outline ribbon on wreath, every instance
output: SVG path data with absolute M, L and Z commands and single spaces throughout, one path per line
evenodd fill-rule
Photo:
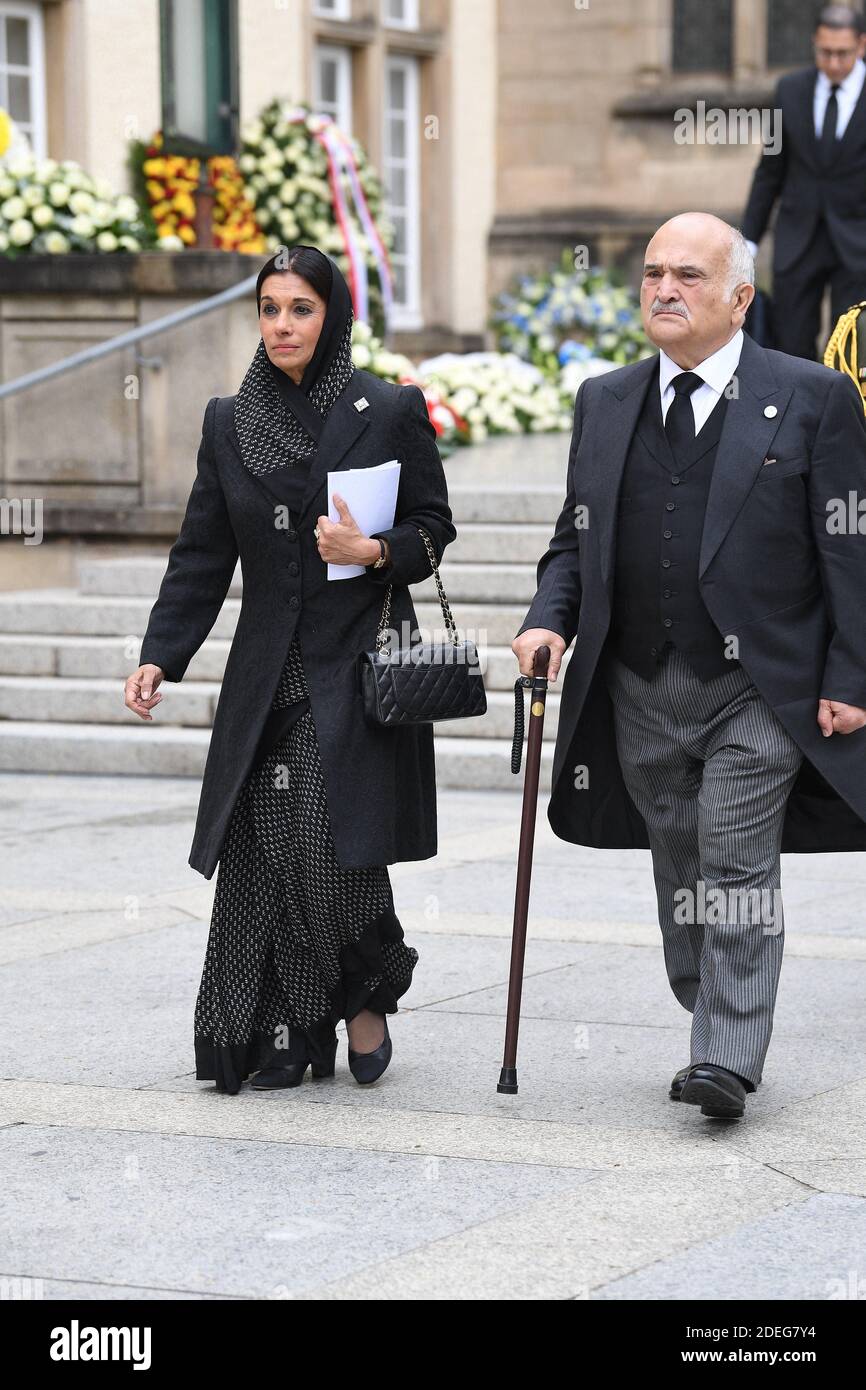
M 310 113 L 299 107 L 287 112 L 283 118 L 287 124 L 304 124 L 324 149 L 328 163 L 328 175 L 337 222 L 341 232 L 349 265 L 349 282 L 355 318 L 365 323 L 369 323 L 369 292 L 367 263 L 350 211 L 342 178 L 344 174 L 351 191 L 355 214 L 371 246 L 379 277 L 383 300 L 386 328 L 390 322 L 393 299 L 393 278 L 387 250 L 376 227 L 361 182 L 350 140 L 329 117 Z

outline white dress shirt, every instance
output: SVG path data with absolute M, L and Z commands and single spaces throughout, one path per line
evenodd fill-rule
M 848 76 L 838 85 L 837 96 L 837 113 L 836 138 L 841 139 L 849 122 L 861 92 L 866 74 L 866 65 L 858 58 Z M 814 92 L 813 113 L 816 138 L 820 139 L 823 128 L 824 119 L 831 92 L 831 80 L 819 69 Z
M 730 340 L 714 353 L 690 370 L 702 378 L 704 384 L 696 388 L 690 397 L 695 419 L 695 435 L 700 431 L 737 368 L 743 344 L 743 330 L 739 329 Z M 664 351 L 660 350 L 659 384 L 663 421 L 675 395 L 672 380 L 685 370 L 672 360 Z

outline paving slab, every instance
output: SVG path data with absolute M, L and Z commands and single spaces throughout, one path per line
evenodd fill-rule
M 735 1183 L 728 1172 L 711 1170 L 690 1177 L 687 1184 L 671 1173 L 609 1174 L 569 1194 L 540 1201 L 520 1211 L 490 1220 L 418 1250 L 359 1271 L 349 1280 L 312 1289 L 305 1297 L 320 1299 L 447 1299 L 447 1271 L 459 1267 L 465 1288 L 485 1300 L 589 1299 L 593 1289 L 630 1270 L 640 1268 L 721 1231 L 734 1230 L 750 1219 L 803 1200 L 799 1191 L 780 1175 L 763 1168 L 740 1173 Z
M 593 1179 L 595 1174 L 544 1166 L 351 1151 L 339 1149 L 139 1133 L 104 1133 L 95 1152 L 92 1131 L 25 1126 L 5 1135 L 0 1157 L 4 1206 L 29 1209 L 32 1220 L 6 1233 L 3 1258 L 9 1268 L 51 1278 L 165 1285 L 201 1293 L 260 1298 L 295 1292 L 351 1275 L 358 1265 L 377 1262 L 531 1204 L 546 1195 L 555 1197 Z
M 701 1169 L 711 1166 L 736 1167 L 747 1159 L 724 1141 L 723 1126 L 678 1126 L 669 1132 L 659 1127 L 628 1131 L 611 1127 L 549 1123 L 541 1125 L 516 1123 L 513 1110 L 487 1115 L 401 1109 L 395 1103 L 388 1106 L 338 1104 L 324 1105 L 308 1100 L 311 1084 L 270 1095 L 245 1089 L 234 1097 L 216 1093 L 213 1087 L 179 1095 L 153 1088 L 143 1090 L 0 1081 L 0 1125 L 23 1125 L 77 1127 L 97 1132 L 116 1130 L 259 1140 L 293 1146 L 312 1144 L 346 1150 L 431 1155 L 582 1169 Z M 317 1094 L 332 1088 L 339 1100 L 339 1086 L 333 1079 L 315 1085 Z
M 866 1297 L 866 1270 L 862 1259 L 866 1243 L 866 1204 L 854 1198 L 835 1194 L 818 1194 L 753 1221 L 746 1221 L 734 1231 L 699 1244 L 595 1291 L 591 1297 L 601 1300 L 777 1300 L 818 1301 Z M 785 1348 L 809 1349 L 809 1340 L 785 1343 Z
M 592 1020 L 665 1026 L 690 1018 L 669 989 L 660 951 L 620 945 L 575 945 L 576 963 L 531 973 L 524 983 L 521 1017 L 570 1019 L 576 1022 Z M 866 1060 L 866 961 L 783 958 L 771 1041 L 796 1034 L 836 1040 L 847 1049 L 850 1044 L 859 1053 L 861 1064 Z M 468 992 L 427 1007 L 455 1012 L 506 1014 L 507 982 L 491 988 Z M 832 1012 L 827 1012 L 826 999 L 833 998 Z

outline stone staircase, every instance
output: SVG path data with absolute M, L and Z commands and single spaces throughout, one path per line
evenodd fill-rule
M 123 682 L 137 662 L 142 635 L 166 565 L 166 558 L 134 557 L 80 562 L 78 589 L 42 589 L 0 593 L 0 770 L 179 775 L 202 775 L 216 701 L 240 605 L 240 566 L 212 633 L 192 661 L 182 682 L 163 686 L 164 697 L 152 723 L 141 723 L 123 704 Z M 440 573 L 461 634 L 479 645 L 488 699 L 486 716 L 440 725 L 436 735 L 437 783 L 443 787 L 520 788 L 523 780 L 510 772 L 514 680 L 519 672 L 510 645 L 535 591 L 536 562 L 545 549 L 562 501 L 568 438 L 562 435 L 492 441 L 482 448 L 459 452 L 447 462 L 450 501 L 459 538 L 447 549 Z M 433 577 L 411 589 L 420 625 L 441 632 L 442 620 Z M 556 686 L 548 692 L 541 785 L 549 778 L 560 696 Z

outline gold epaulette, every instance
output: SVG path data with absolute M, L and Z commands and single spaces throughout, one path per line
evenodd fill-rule
M 860 391 L 866 412 L 866 319 L 861 320 L 861 311 L 866 308 L 866 299 L 852 306 L 840 316 L 828 342 L 824 355 L 824 365 L 843 372 L 851 377 Z

